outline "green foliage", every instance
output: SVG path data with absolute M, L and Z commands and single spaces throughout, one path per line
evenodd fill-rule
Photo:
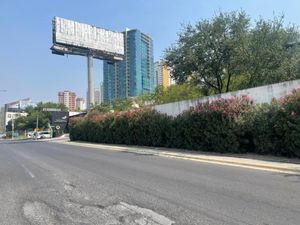
M 300 89 L 294 89 L 291 94 L 289 94 L 279 100 L 278 103 L 283 107 L 285 111 L 293 116 L 297 114 L 298 115 L 300 115 Z
M 235 132 L 235 125 L 230 118 L 225 115 L 221 112 L 216 111 L 210 112 L 206 112 L 188 111 L 178 116 L 174 121 L 175 130 L 176 134 L 174 140 L 174 144 L 172 147 L 189 149 L 205 151 L 222 152 L 237 152 L 239 145 Z
M 122 99 L 116 99 L 112 102 L 113 108 L 114 110 L 119 111 L 123 111 L 128 110 L 132 108 L 133 100 L 129 98 L 124 98 Z
M 189 83 L 177 85 L 172 85 L 167 88 L 163 88 L 163 86 L 159 86 L 155 88 L 155 93 L 148 95 L 141 95 L 139 96 L 120 99 L 114 99 L 109 102 L 103 103 L 94 107 L 93 109 L 99 112 L 106 113 L 113 111 L 115 112 L 126 111 L 131 109 L 140 108 L 150 105 L 157 104 L 162 104 L 172 102 L 197 98 L 202 96 L 202 91 L 200 87 Z
M 102 102 L 104 103 L 99 104 L 101 105 L 97 105 L 92 109 L 97 111 L 99 112 L 106 113 L 107 113 L 112 109 L 112 105 L 111 107 L 110 103 Z
M 93 113 L 89 114 L 87 118 L 75 121 L 73 119 L 70 125 L 71 129 L 70 136 L 71 140 L 78 140 L 105 143 L 127 144 L 138 145 L 156 146 L 167 145 L 167 139 L 165 135 L 170 125 L 171 118 L 165 115 L 162 115 L 149 109 L 138 109 L 138 110 L 123 112 L 117 112 L 105 114 L 94 111 Z
M 274 130 L 274 126 L 271 122 L 275 114 L 279 109 L 276 104 L 272 105 L 266 104 L 263 105 L 257 105 L 249 112 L 247 114 L 240 123 L 239 126 L 240 130 L 239 134 L 242 145 L 245 151 L 249 152 L 253 152 L 261 154 L 265 154 L 270 153 L 275 154 L 276 148 L 276 141 L 281 139 L 276 136 Z
M 248 112 L 252 107 L 252 102 L 248 96 L 243 96 L 241 97 L 231 97 L 227 99 L 216 99 L 210 102 L 208 101 L 199 103 L 196 107 L 195 110 L 200 113 L 203 112 L 214 112 L 216 111 L 222 113 L 231 118 L 235 118 L 244 114 Z
M 260 19 L 251 25 L 250 17 L 244 12 L 240 12 L 220 13 L 210 20 L 200 20 L 195 26 L 189 25 L 184 27 L 178 38 L 177 44 L 166 50 L 166 62 L 173 70 L 173 76 L 177 82 L 182 83 L 188 80 L 199 85 L 204 85 L 206 92 L 220 93 L 274 83 L 288 80 L 292 80 L 300 77 L 299 64 L 299 48 L 298 44 L 299 38 L 299 32 L 295 26 L 284 26 L 283 17 L 276 17 L 272 20 L 267 20 Z
M 155 104 L 161 104 L 178 101 L 191 99 L 200 97 L 202 96 L 201 91 L 201 90 L 198 86 L 187 83 L 184 84 L 174 85 L 169 86 L 168 88 L 164 89 L 163 86 L 158 86 L 155 91 L 153 98 Z
M 61 110 L 62 111 L 66 111 L 68 110 L 66 106 L 64 104 L 49 102 L 42 103 L 44 102 L 39 102 L 33 107 L 34 106 L 30 106 L 24 110 L 26 111 L 27 113 L 30 109 L 34 111 L 43 112 L 43 109 L 48 108 L 56 108 Z
M 138 108 L 144 106 L 149 103 L 152 103 L 152 96 L 150 95 L 141 95 L 141 96 L 125 98 L 114 99 L 109 102 L 105 102 L 100 104 L 100 105 L 95 106 L 93 109 L 99 112 L 107 113 L 111 111 L 115 111 L 119 112 L 120 111 L 124 111 L 129 110 L 133 108 Z
M 260 19 L 256 22 L 254 27 L 250 30 L 248 43 L 245 49 L 246 59 L 245 68 L 242 70 L 248 75 L 245 83 L 246 88 L 282 82 L 282 81 L 293 80 L 299 78 L 299 48 L 297 43 L 299 42 L 299 30 L 294 26 L 285 27 L 283 15 L 279 17 L 274 17 L 274 20 L 267 21 Z M 295 45 L 290 45 L 292 43 Z
M 175 119 L 171 117 L 161 114 L 149 109 L 138 110 L 120 113 L 100 114 L 96 112 L 84 119 L 70 122 L 70 136 L 71 140 L 76 140 L 106 143 L 125 144 L 149 146 L 157 146 L 183 148 L 207 151 L 232 152 L 236 152 L 238 148 L 238 142 L 234 134 L 235 129 L 231 122 L 231 119 L 219 112 L 207 113 L 198 113 L 194 111 L 184 113 Z
M 230 152 L 235 153 L 241 153 L 250 152 L 260 154 L 264 154 L 281 155 L 291 157 L 300 157 L 300 90 L 298 89 L 278 101 L 275 101 L 271 104 L 253 105 L 250 99 L 246 96 L 228 99 L 220 99 L 210 102 L 204 102 L 174 118 L 146 108 L 120 112 L 106 113 L 101 113 L 95 110 L 89 113 L 85 118 L 75 119 L 70 122 L 70 136 L 71 140 L 77 140 L 104 143 L 169 147 L 226 153 Z
M 52 122 L 51 121 L 51 116 L 49 112 L 46 112 L 42 110 L 45 108 L 58 108 L 62 110 L 62 111 L 66 111 L 67 109 L 63 104 L 59 104 L 50 102 L 46 102 L 46 103 L 39 102 L 36 106 L 28 106 L 25 110 L 25 112 L 29 115 L 25 116 L 21 116 L 14 120 L 15 130 L 15 131 L 19 131 L 22 132 L 26 130 L 32 130 L 37 127 L 36 126 L 37 120 L 38 117 L 39 128 L 42 129 L 47 128 L 48 123 Z M 9 122 L 6 129 L 10 131 L 12 128 L 12 121 L 9 121 Z
M 245 151 L 250 152 L 261 154 L 283 155 L 284 156 L 293 157 L 295 156 L 300 157 L 300 140 L 299 142 L 300 134 L 300 117 L 298 116 L 293 117 L 276 104 L 270 105 L 258 106 L 246 115 L 244 123 L 239 127 L 241 132 L 239 132 L 241 141 L 245 141 L 243 147 Z

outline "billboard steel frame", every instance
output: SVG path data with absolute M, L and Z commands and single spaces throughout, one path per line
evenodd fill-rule
M 83 56 L 87 57 L 88 90 L 87 103 L 87 109 L 89 109 L 95 104 L 94 95 L 94 88 L 93 65 L 93 58 L 104 60 L 108 60 L 114 62 L 118 61 L 123 60 L 124 54 L 124 38 L 123 33 L 110 31 L 99 28 L 94 27 L 90 25 L 84 24 L 69 20 L 57 17 L 54 17 L 52 23 L 52 34 L 53 44 L 51 48 L 50 48 L 53 54 L 64 55 L 76 55 Z M 57 35 L 59 27 L 59 23 L 63 23 L 64 27 L 60 31 L 60 35 L 65 35 L 64 41 L 57 41 L 56 35 Z M 94 44 L 92 43 L 97 41 L 101 41 L 107 48 L 102 48 L 100 44 L 98 43 L 95 48 L 85 47 Z M 114 35 L 114 39 L 110 38 L 106 36 L 105 40 L 99 39 L 100 38 L 104 38 L 100 35 L 102 31 L 107 35 Z M 73 40 L 71 41 L 66 41 L 68 40 L 68 38 Z M 79 37 L 73 37 L 77 35 Z M 77 42 L 74 41 L 75 38 Z

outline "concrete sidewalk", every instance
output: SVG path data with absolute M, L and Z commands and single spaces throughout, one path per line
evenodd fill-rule
M 139 154 L 147 154 L 156 156 L 173 158 L 187 160 L 209 163 L 231 166 L 254 169 L 279 172 L 285 173 L 300 174 L 300 159 L 291 159 L 282 157 L 264 156 L 257 155 L 253 154 L 221 154 L 202 152 L 189 151 L 185 150 L 151 147 L 117 145 L 101 144 L 81 142 L 75 142 L 67 141 L 64 139 L 56 143 L 78 146 L 92 148 L 101 150 L 112 151 L 127 152 Z

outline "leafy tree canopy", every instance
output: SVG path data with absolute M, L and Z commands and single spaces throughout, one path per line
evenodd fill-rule
M 208 93 L 220 93 L 247 88 L 289 80 L 295 79 L 300 77 L 299 64 L 299 31 L 294 25 L 284 26 L 284 16 L 275 17 L 271 20 L 265 20 L 261 18 L 252 24 L 249 16 L 243 11 L 235 11 L 228 13 L 221 12 L 211 19 L 200 20 L 194 26 L 190 25 L 184 26 L 182 31 L 179 35 L 177 43 L 166 50 L 165 58 L 167 63 L 173 70 L 173 76 L 178 83 L 182 83 L 189 81 L 200 86 Z
M 45 108 L 58 108 L 62 110 L 63 111 L 67 111 L 67 107 L 62 104 L 54 103 L 50 102 L 42 103 L 44 102 L 40 102 L 35 105 L 37 106 L 30 106 L 26 107 L 25 111 L 27 114 L 27 116 L 21 116 L 14 120 L 15 131 L 19 131 L 32 130 L 37 127 L 37 117 L 38 119 L 38 126 L 41 130 L 42 129 L 46 128 L 49 122 L 50 124 L 51 120 L 51 114 L 48 112 L 42 110 Z M 9 121 L 9 122 L 6 128 L 9 132 L 12 128 L 12 121 Z
M 201 89 L 197 86 L 187 83 L 183 84 L 173 85 L 170 86 L 166 89 L 163 88 L 163 86 L 158 86 L 156 89 L 153 97 L 155 104 L 161 104 L 178 101 L 196 98 L 201 96 Z
M 112 111 L 124 111 L 129 110 L 133 108 L 138 108 L 143 107 L 149 105 L 157 104 L 161 104 L 178 101 L 196 98 L 202 96 L 202 94 L 205 90 L 198 86 L 188 83 L 177 85 L 172 85 L 167 88 L 163 88 L 163 86 L 157 86 L 154 93 L 150 95 L 143 95 L 135 97 L 131 97 L 126 99 L 115 99 L 110 102 L 103 103 L 94 107 L 94 110 L 105 113 Z

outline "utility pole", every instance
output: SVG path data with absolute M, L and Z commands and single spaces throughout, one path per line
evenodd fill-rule
M 39 119 L 37 114 L 36 126 L 36 130 L 38 130 L 38 125 Z
M 14 138 L 14 118 L 12 114 L 12 141 Z
M 35 140 L 37 140 L 38 134 L 38 123 L 39 121 L 38 116 L 37 114 L 36 126 L 35 130 L 34 135 Z

